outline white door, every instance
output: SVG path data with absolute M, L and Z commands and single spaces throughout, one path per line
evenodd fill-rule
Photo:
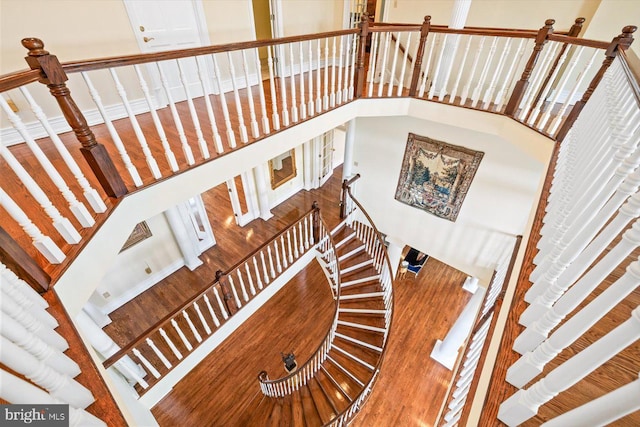
M 192 48 L 210 44 L 202 6 L 201 0 L 123 0 L 137 41 L 141 51 L 146 53 L 177 49 Z M 186 92 L 183 87 L 177 61 L 164 61 L 161 66 L 174 100 L 178 101 L 186 99 Z M 195 96 L 202 96 L 202 91 L 200 87 L 196 62 L 193 58 L 180 59 L 180 66 L 186 78 L 190 95 Z M 163 92 L 159 90 L 161 83 L 157 67 L 150 63 L 147 69 L 151 76 L 156 95 Z M 201 65 L 207 67 L 206 60 Z
M 334 134 L 333 130 L 326 132 L 322 135 L 320 143 L 319 164 L 319 186 L 321 186 L 331 177 L 333 170 L 333 158 L 334 148 L 333 144 Z

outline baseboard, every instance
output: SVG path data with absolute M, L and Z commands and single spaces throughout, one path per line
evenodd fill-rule
M 157 283 L 172 274 L 180 268 L 185 265 L 184 260 L 180 259 L 160 270 L 143 281 L 138 283 L 123 294 L 110 300 L 106 305 L 100 308 L 103 313 L 107 315 L 131 300 Z

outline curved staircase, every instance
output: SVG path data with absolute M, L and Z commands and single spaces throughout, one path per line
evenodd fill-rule
M 390 323 L 390 293 L 385 293 L 385 277 L 390 288 L 390 277 L 387 270 L 380 267 L 383 263 L 376 264 L 376 258 L 380 261 L 387 255 L 378 249 L 381 245 L 366 243 L 358 236 L 378 236 L 374 228 L 366 226 L 361 222 L 353 222 L 352 216 L 331 232 L 331 241 L 335 243 L 330 250 L 335 251 L 334 266 L 337 262 L 339 290 L 336 294 L 337 314 L 333 333 L 329 332 L 328 350 L 320 362 L 306 363 L 297 371 L 307 370 L 302 380 L 285 387 L 280 396 L 259 395 L 247 411 L 247 415 L 241 425 L 282 426 L 304 426 L 345 425 L 359 409 L 370 392 L 380 367 Z M 326 251 L 323 256 L 330 270 L 332 264 Z M 263 375 L 262 386 L 268 382 Z

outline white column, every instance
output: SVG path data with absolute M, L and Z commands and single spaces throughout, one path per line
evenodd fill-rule
M 65 404 L 66 402 L 58 399 L 41 389 L 18 377 L 3 370 L 0 370 L 0 397 L 8 402 L 15 404 Z M 69 427 L 101 426 L 106 427 L 108 426 L 101 420 L 84 410 L 69 406 Z
M 303 166 L 304 188 L 308 191 L 314 188 L 316 188 L 314 184 L 314 173 L 313 150 L 313 140 L 310 140 L 303 143 Z
M 266 181 L 266 173 L 265 169 L 264 164 L 258 164 L 253 170 L 254 180 L 255 178 L 256 187 L 258 195 L 258 201 L 260 212 L 260 217 L 264 220 L 270 219 L 273 215 L 270 210 L 270 205 L 268 195 L 269 188 Z
M 91 345 L 105 360 L 122 349 L 97 325 L 93 321 L 82 309 L 75 318 L 77 326 L 84 338 L 88 340 Z M 137 382 L 136 377 L 145 377 L 146 372 L 128 356 L 124 356 L 114 365 L 122 374 L 131 385 Z M 123 369 L 118 368 L 120 364 Z
M 542 427 L 579 427 L 587 425 L 592 426 L 599 426 L 612 425 L 613 422 L 640 409 L 640 378 L 630 383 L 561 415 L 543 424 Z
M 355 141 L 356 126 L 355 119 L 351 119 L 346 125 L 345 143 L 344 154 L 343 171 L 343 175 L 342 179 L 349 179 L 353 174 L 353 160 Z
M 203 263 L 198 257 L 201 253 L 198 247 L 196 236 L 185 208 L 179 204 L 168 209 L 164 213 L 165 216 L 182 254 L 186 266 L 192 271 Z
M 95 401 L 91 392 L 83 386 L 68 376 L 59 373 L 43 363 L 28 352 L 4 337 L 0 337 L 0 361 L 9 368 L 22 375 L 28 378 L 37 385 L 49 391 L 51 395 L 64 401 L 75 407 L 85 408 Z
M 640 337 L 640 308 L 636 307 L 631 314 L 630 318 L 594 343 L 559 366 L 542 379 L 528 389 L 522 389 L 501 404 L 497 418 L 509 426 L 516 426 L 536 415 L 540 406 L 551 400 L 559 393 L 571 387 L 635 341 Z
M 453 368 L 458 355 L 458 351 L 471 332 L 477 314 L 485 295 L 485 288 L 479 288 L 473 295 L 456 321 L 443 340 L 438 340 L 431 354 L 431 357 L 450 370 Z
M 446 38 L 445 44 L 442 48 L 443 53 L 442 58 L 440 63 L 440 67 L 443 71 L 439 75 L 436 82 L 434 82 L 434 94 L 441 100 L 447 94 L 447 90 L 444 84 L 446 80 L 446 76 L 450 74 L 450 70 L 453 64 L 459 42 L 460 35 L 451 35 Z M 449 28 L 456 29 L 460 29 L 464 28 L 470 8 L 472 0 L 454 0 L 449 24 Z

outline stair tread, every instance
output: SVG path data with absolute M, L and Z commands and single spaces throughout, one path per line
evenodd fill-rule
M 345 287 L 341 287 L 341 295 L 352 295 L 370 293 L 381 292 L 382 290 L 379 282 L 374 282 L 370 281 Z
M 325 424 L 337 416 L 339 412 L 338 408 L 330 399 L 323 389 L 318 379 L 319 373 L 316 374 L 308 383 L 309 391 L 317 410 L 319 416 L 322 423 Z
M 347 322 L 360 324 L 380 328 L 384 328 L 385 324 L 385 319 L 383 313 L 377 314 L 362 314 L 356 313 L 340 312 L 339 315 L 338 320 Z
M 354 376 L 364 384 L 366 384 L 373 374 L 372 370 L 358 362 L 354 360 L 342 352 L 334 348 L 333 347 L 329 354 L 330 357 L 338 363 L 352 375 Z
M 337 336 L 334 341 L 335 345 L 344 350 L 373 366 L 377 364 L 381 354 L 377 351 L 360 345 L 344 339 Z
M 326 368 L 324 368 L 316 373 L 315 377 L 320 387 L 329 401 L 332 403 L 332 407 L 335 407 L 338 412 L 341 412 L 350 405 L 351 396 L 345 396 L 344 391 L 334 383 L 327 373 Z
M 343 325 L 338 325 L 336 331 L 341 334 L 375 346 L 377 347 L 381 347 L 383 342 L 383 333 L 366 330 L 361 329 Z
M 310 391 L 308 385 L 305 385 L 300 388 L 299 392 L 301 396 L 304 416 L 304 421 L 306 426 L 322 426 L 323 424 L 322 420 L 319 414 L 316 406 L 314 402 Z
M 340 299 L 340 307 L 343 308 L 372 309 L 376 309 L 381 310 L 385 308 L 383 299 L 380 297 L 371 297 L 373 298 L 359 299 L 346 300 Z
M 335 379 L 341 387 L 352 399 L 356 397 L 360 392 L 363 388 L 358 383 L 346 374 L 332 362 L 328 359 L 323 365 L 328 373 Z
M 351 266 L 345 264 L 344 262 L 341 266 L 342 280 L 345 281 L 357 280 L 358 279 L 378 275 L 377 271 L 372 264 L 368 264 L 357 269 L 350 271 L 345 272 L 343 271 Z M 352 263 L 355 267 L 358 263 Z
M 300 389 L 296 390 L 291 393 L 291 399 L 292 425 L 295 427 L 305 427 L 305 414 L 306 410 L 303 406 L 303 397 L 301 391 L 303 387 Z

